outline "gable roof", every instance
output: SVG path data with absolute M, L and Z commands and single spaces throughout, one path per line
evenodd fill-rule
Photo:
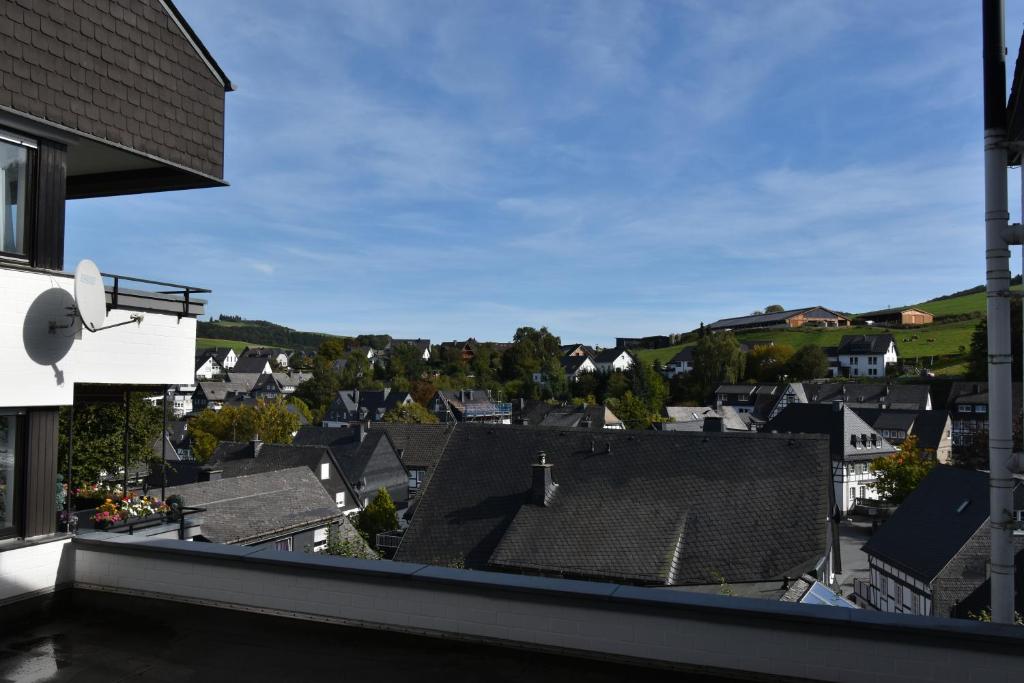
M 360 442 L 358 430 L 344 427 L 336 428 L 307 426 L 299 429 L 292 443 L 304 444 L 317 443 L 319 448 L 328 448 L 346 480 L 359 490 L 361 480 L 374 479 L 376 475 L 387 474 L 397 469 L 405 468 L 385 430 L 370 430 Z M 394 454 L 393 460 L 374 458 L 380 445 Z M 311 449 L 315 446 L 303 446 Z
M 210 69 L 223 86 L 226 93 L 236 90 L 228 77 L 201 40 L 177 8 L 172 0 L 159 0 L 164 5 L 186 37 L 199 54 L 202 60 Z
M 354 542 L 361 540 L 312 472 L 306 466 L 171 487 L 167 489 L 167 495 L 181 495 L 186 505 L 205 508 L 201 520 L 201 534 L 212 542 L 232 544 L 254 544 L 318 524 L 340 523 L 343 536 Z
M 583 366 L 589 363 L 591 368 L 595 368 L 593 361 L 587 356 L 561 356 L 560 362 L 566 374 L 573 375 L 580 371 Z
M 740 326 L 779 324 L 799 314 L 810 314 L 814 317 L 823 317 L 819 311 L 831 317 L 845 318 L 846 317 L 829 309 L 819 306 L 814 306 L 803 308 L 793 309 L 772 313 L 766 313 L 721 319 L 708 325 L 707 329 L 716 329 Z
M 693 362 L 693 357 L 695 346 L 688 346 L 673 356 L 669 362 L 670 364 L 674 363 Z
M 895 344 L 895 340 L 891 334 L 878 334 L 876 335 L 845 335 L 841 338 L 840 343 L 837 349 L 839 354 L 849 354 L 853 355 L 864 354 L 884 354 L 889 350 L 890 346 Z
M 575 430 L 513 425 L 497 425 L 457 424 L 397 552 L 396 560 L 445 565 L 457 561 L 472 569 L 490 567 L 649 584 L 704 584 L 712 582 L 766 580 L 794 576 L 818 562 L 825 555 L 830 468 L 827 441 L 817 436 L 782 437 L 763 434 L 703 434 Z M 540 450 L 545 451 L 558 487 L 549 506 L 522 512 L 529 505 L 533 465 Z M 609 501 L 645 501 L 625 514 Z M 619 539 L 626 547 L 608 549 L 607 538 Z
M 231 396 L 235 394 L 247 394 L 251 389 L 251 384 L 240 382 L 229 381 L 225 382 L 213 381 L 199 381 L 197 391 L 201 391 L 207 400 L 217 402 L 224 401 Z
M 233 375 L 238 374 L 268 374 L 272 371 L 272 367 L 267 357 L 247 356 L 238 357 L 237 363 L 229 370 Z
M 988 474 L 984 472 L 937 465 L 902 503 L 893 515 L 864 545 L 864 551 L 924 581 L 929 583 L 989 517 L 989 489 Z
M 946 434 L 946 430 L 951 421 L 948 413 L 944 410 L 921 411 L 914 422 L 913 433 L 917 438 L 919 448 L 927 450 L 938 450 Z
M 597 352 L 593 357 L 593 362 L 600 364 L 609 364 L 617 360 L 620 356 L 624 354 L 628 356 L 632 359 L 632 355 L 627 350 L 619 348 L 609 348 Z
M 403 464 L 410 469 L 423 469 L 432 470 L 436 465 L 451 435 L 453 428 L 452 424 L 407 424 L 378 422 L 371 424 L 371 431 L 378 430 L 386 432 L 393 445 L 399 453 Z
M 224 477 L 234 477 L 266 472 L 283 470 L 301 466 L 316 471 L 323 458 L 331 456 L 330 449 L 322 446 L 308 446 L 262 443 L 258 443 L 258 454 L 253 458 L 253 442 L 240 442 L 222 441 L 217 447 L 207 463 L 210 467 L 221 469 Z
M 830 451 L 834 459 L 872 459 L 893 453 L 897 450 L 865 421 L 846 405 L 841 406 L 818 404 L 790 404 L 764 427 L 764 431 L 785 434 L 820 434 L 829 436 Z

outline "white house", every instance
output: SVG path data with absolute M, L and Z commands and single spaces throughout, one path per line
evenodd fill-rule
M 634 360 L 633 356 L 626 349 L 607 349 L 600 351 L 594 356 L 593 361 L 597 371 L 607 373 L 618 371 L 625 371 L 632 367 Z
M 898 352 L 894 338 L 888 333 L 878 335 L 844 335 L 836 348 L 829 353 L 832 376 L 867 377 L 885 377 L 887 367 L 898 363 Z
M 586 356 L 563 356 L 560 361 L 568 380 L 573 382 L 578 381 L 583 374 L 597 372 L 597 367 L 590 357 Z
M 210 380 L 221 375 L 223 371 L 222 367 L 212 355 L 199 356 L 196 361 L 195 380 Z
M 683 349 L 676 354 L 664 367 L 663 374 L 670 379 L 677 376 L 690 373 L 693 369 L 693 357 L 694 347 L 691 346 Z

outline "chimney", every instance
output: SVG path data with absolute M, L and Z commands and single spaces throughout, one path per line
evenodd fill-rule
M 367 423 L 360 421 L 358 428 L 358 435 L 359 443 L 362 443 L 365 439 L 367 435 Z
M 251 457 L 256 458 L 259 454 L 262 448 L 263 443 L 257 434 L 250 442 L 251 453 Z
M 531 503 L 542 506 L 546 506 L 550 500 L 557 486 L 552 480 L 552 465 L 547 463 L 545 451 L 538 451 L 537 461 L 532 467 Z
M 197 472 L 197 482 L 203 482 L 220 480 L 222 477 L 222 469 L 219 469 L 211 467 L 202 467 Z
M 836 399 L 832 401 L 833 412 L 838 413 L 842 413 L 844 405 L 844 401 L 840 399 Z
M 703 432 L 723 432 L 725 431 L 723 418 L 719 416 L 705 416 L 702 429 Z

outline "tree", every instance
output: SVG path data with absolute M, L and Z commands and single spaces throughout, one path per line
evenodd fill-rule
M 376 537 L 378 533 L 394 530 L 399 526 L 396 507 L 386 488 L 381 487 L 371 502 L 356 517 L 355 523 L 362 536 L 376 549 Z
M 646 403 L 633 395 L 631 391 L 627 391 L 621 399 L 610 398 L 607 402 L 607 406 L 625 425 L 629 429 L 648 429 L 655 420 L 657 416 L 651 413 Z
M 113 403 L 76 404 L 74 409 L 73 460 L 73 483 L 95 483 L 103 473 L 114 474 L 124 469 L 124 427 L 125 417 L 124 402 Z M 159 436 L 162 429 L 162 411 L 145 401 L 139 394 L 131 394 L 129 401 L 129 465 L 136 465 L 154 458 L 153 443 Z M 60 445 L 58 471 L 67 472 L 67 436 L 71 410 L 65 407 L 60 409 L 59 426 Z
M 793 347 L 783 344 L 776 345 L 757 345 L 747 354 L 746 365 L 746 377 L 762 382 L 775 382 L 779 380 L 780 376 L 787 373 L 786 365 L 795 353 Z
M 284 401 L 279 398 L 273 401 L 259 401 L 253 406 L 224 406 L 219 411 L 207 410 L 196 416 L 190 423 L 193 441 L 193 449 L 196 459 L 202 462 L 209 458 L 220 441 L 248 441 L 258 437 L 267 443 L 290 444 L 299 424 L 298 416 L 288 410 Z
M 745 359 L 735 335 L 728 331 L 708 334 L 699 339 L 694 349 L 693 360 L 694 369 L 692 373 L 699 386 L 702 396 L 707 397 L 721 383 L 735 383 L 742 377 Z
M 796 350 L 786 365 L 786 374 L 794 381 L 819 379 L 826 376 L 828 372 L 828 358 L 822 349 L 815 345 L 805 345 Z
M 903 442 L 895 454 L 877 459 L 870 463 L 870 470 L 876 475 L 876 481 L 872 486 L 884 502 L 897 505 L 916 489 L 921 480 L 928 474 L 935 465 L 935 460 L 923 456 L 918 446 L 916 436 L 910 435 Z
M 971 337 L 966 378 L 973 381 L 988 381 L 988 356 L 987 317 L 976 325 Z M 1021 377 L 1021 361 L 1024 354 L 1024 340 L 1019 332 L 1022 328 L 1022 314 L 1021 301 L 1015 298 L 1010 301 L 1010 328 L 1012 377 L 1017 378 Z
M 390 423 L 415 424 L 434 424 L 438 423 L 437 417 L 431 413 L 423 406 L 414 402 L 414 403 L 398 405 L 385 413 L 382 419 L 383 422 Z
M 294 407 L 307 423 L 311 424 L 315 421 L 312 412 L 307 403 L 297 396 L 291 396 L 286 400 L 286 404 Z
M 520 327 L 514 335 L 512 345 L 503 353 L 501 364 L 503 377 L 506 381 L 516 379 L 531 379 L 533 373 L 542 371 L 546 359 L 558 359 L 561 355 L 561 342 L 560 338 L 551 334 L 547 328 Z
M 332 525 L 328 530 L 327 546 L 322 551 L 326 555 L 363 559 L 369 559 L 376 560 L 381 558 L 359 538 L 352 539 L 345 537 L 338 526 Z M 306 551 L 310 553 L 311 549 L 307 546 Z
M 635 397 L 644 402 L 650 414 L 658 415 L 664 406 L 669 394 L 667 383 L 654 367 L 653 363 L 648 364 L 636 359 L 629 369 L 623 373 L 629 384 L 629 389 Z
M 783 312 L 785 310 L 783 306 L 777 304 L 773 304 L 765 307 L 764 312 L 767 314 Z
M 316 421 L 321 419 L 332 401 L 343 387 L 340 373 L 334 367 L 334 361 L 318 354 L 313 361 L 313 366 L 310 378 L 298 386 L 295 395 L 306 403 L 314 414 Z

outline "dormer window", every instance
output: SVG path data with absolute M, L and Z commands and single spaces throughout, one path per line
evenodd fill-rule
M 0 254 L 5 256 L 24 257 L 28 256 L 28 219 L 27 210 L 29 166 L 36 146 L 34 142 L 0 129 Z

